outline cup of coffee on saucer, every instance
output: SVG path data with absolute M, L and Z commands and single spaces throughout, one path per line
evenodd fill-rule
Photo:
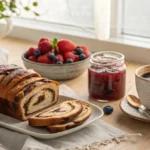
M 136 77 L 135 76 L 136 84 L 136 88 L 140 101 L 146 108 L 150 110 L 150 65 L 146 65 L 139 67 L 136 71 L 135 75 Z

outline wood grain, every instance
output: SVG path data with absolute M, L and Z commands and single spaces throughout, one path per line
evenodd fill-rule
M 107 105 L 109 105 L 113 106 L 114 110 L 112 114 L 107 116 L 103 116 L 102 119 L 103 120 L 112 125 L 126 131 L 126 132 L 131 133 L 139 133 L 143 134 L 143 137 L 139 139 L 136 143 L 129 141 L 123 142 L 119 144 L 115 142 L 108 145 L 103 149 L 107 150 L 111 150 L 109 149 L 116 150 L 122 150 L 126 149 L 139 150 L 143 149 L 144 150 L 149 150 L 150 148 L 150 133 L 149 135 L 150 129 L 150 123 L 148 123 L 136 120 L 126 115 L 120 110 L 119 105 L 120 101 L 111 102 L 107 103 L 101 103 L 89 97 L 88 92 L 88 86 L 87 71 L 85 71 L 82 75 L 74 79 L 65 81 L 60 81 L 60 83 L 63 83 L 67 85 L 73 89 L 80 99 L 83 99 L 94 103 L 102 108 Z M 9 61 L 9 63 L 12 63 L 23 66 L 23 64 L 21 58 L 22 53 L 32 46 L 35 46 L 36 44 L 29 41 L 25 41 L 20 39 L 8 38 L 7 38 L 0 41 L 0 47 L 6 49 L 10 52 Z M 133 62 L 126 62 L 127 68 L 126 90 L 126 94 L 128 94 L 131 89 L 135 86 L 135 70 L 142 64 L 137 64 Z

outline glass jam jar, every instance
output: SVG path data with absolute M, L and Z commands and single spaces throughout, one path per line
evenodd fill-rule
M 124 63 L 124 55 L 120 53 L 108 51 L 103 51 L 105 52 L 99 52 L 92 55 L 90 61 L 90 65 L 88 71 L 88 81 L 89 95 L 94 98 L 100 100 L 117 100 L 123 97 L 124 97 L 125 93 L 126 72 L 126 66 Z

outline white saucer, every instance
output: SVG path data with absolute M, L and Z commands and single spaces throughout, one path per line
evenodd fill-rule
M 126 114 L 131 117 L 138 120 L 148 122 L 150 122 L 150 117 L 148 117 L 138 109 L 133 107 L 134 106 L 131 106 L 127 101 L 125 97 L 121 102 L 120 105 L 121 110 Z

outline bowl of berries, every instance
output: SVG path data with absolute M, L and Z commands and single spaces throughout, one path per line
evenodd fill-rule
M 32 47 L 27 50 L 22 56 L 22 59 L 24 64 L 27 69 L 33 69 L 44 77 L 55 80 L 65 80 L 74 78 L 82 74 L 88 67 L 89 63 L 89 59 L 91 54 L 87 47 L 85 46 L 77 46 L 72 42 L 69 40 L 65 39 L 57 40 L 55 37 L 52 41 L 46 38 L 43 38 L 39 40 L 38 45 L 36 48 Z

